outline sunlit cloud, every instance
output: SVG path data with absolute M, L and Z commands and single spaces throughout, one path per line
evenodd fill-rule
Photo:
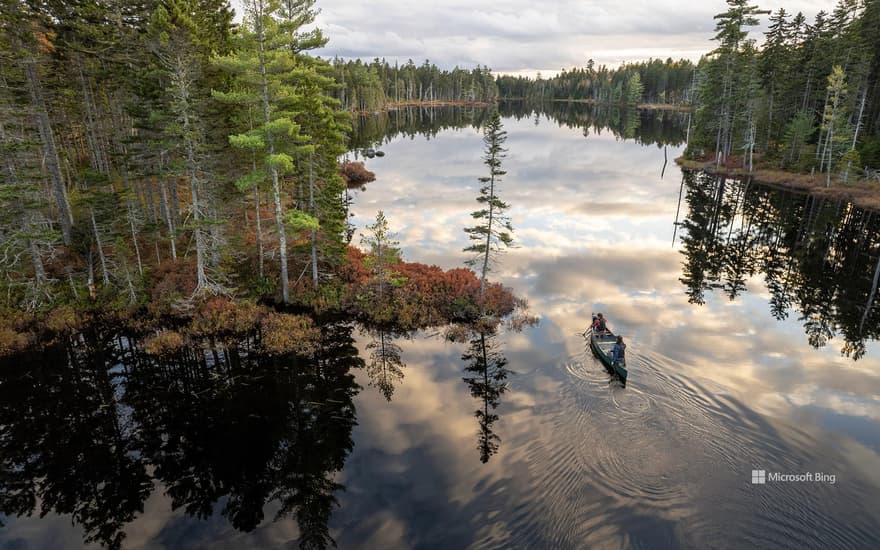
M 317 7 L 321 10 L 317 23 L 331 40 L 320 52 L 321 56 L 370 59 L 385 58 L 391 62 L 405 63 L 409 59 L 420 65 L 426 58 L 444 68 L 488 66 L 499 73 L 522 72 L 533 75 L 540 70 L 549 75 L 561 69 L 585 65 L 590 57 L 598 64 L 612 65 L 651 58 L 687 58 L 694 61 L 713 48 L 714 15 L 728 9 L 724 1 L 716 0 L 689 4 L 684 11 L 680 2 L 669 0 L 633 0 L 625 1 L 595 0 L 512 0 L 502 3 L 479 0 L 455 0 L 408 3 L 405 8 L 397 1 L 354 2 L 350 0 L 319 0 Z M 830 10 L 833 6 L 822 0 L 775 1 L 759 3 L 762 9 L 776 10 L 783 5 L 790 14 L 802 9 L 810 21 L 820 9 Z M 752 36 L 761 41 L 766 22 L 766 15 L 761 26 L 753 30 Z M 232 5 L 239 7 L 242 2 L 235 0 Z

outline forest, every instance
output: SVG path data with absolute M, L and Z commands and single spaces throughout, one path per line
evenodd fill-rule
M 656 59 L 635 63 L 627 63 L 617 68 L 610 68 L 605 65 L 596 66 L 591 58 L 583 68 L 576 67 L 562 71 L 552 78 L 544 79 L 540 73 L 534 78 L 499 75 L 497 81 L 500 97 L 508 99 L 523 99 L 531 101 L 564 100 L 587 100 L 598 103 L 638 105 L 644 103 L 678 105 L 690 103 L 695 71 L 694 63 L 684 59 L 676 61 L 669 58 L 665 60 Z
M 690 105 L 686 157 L 751 168 L 757 163 L 797 171 L 813 171 L 845 181 L 875 174 L 880 162 L 880 20 L 879 0 L 841 0 L 830 15 L 820 11 L 812 24 L 781 9 L 773 15 L 761 46 L 747 34 L 765 12 L 743 0 L 728 0 L 729 10 L 717 16 L 716 48 L 697 63 L 657 59 L 610 68 L 589 62 L 548 79 L 493 76 L 488 67 L 445 70 L 429 63 L 323 59 L 312 54 L 328 40 L 315 26 L 314 0 L 247 1 L 242 25 L 235 24 L 229 3 L 222 0 L 145 0 L 126 2 L 3 0 L 0 28 L 0 149 L 4 160 L 0 180 L 0 277 L 4 312 L 42 312 L 63 304 L 191 312 L 205 296 L 229 296 L 309 308 L 342 303 L 353 254 L 345 191 L 347 171 L 340 172 L 339 158 L 351 147 L 351 111 L 374 111 L 420 103 L 571 99 L 634 107 L 645 102 Z M 623 137 L 635 137 L 645 117 L 612 109 L 606 115 Z
M 48 342 L 81 329 L 86 318 L 133 325 L 141 335 L 158 334 L 150 346 L 157 350 L 179 347 L 209 326 L 256 330 L 265 349 L 278 351 L 314 334 L 309 319 L 279 314 L 335 310 L 408 329 L 512 310 L 513 296 L 465 268 L 446 272 L 432 266 L 402 262 L 398 250 L 385 246 L 375 224 L 364 253 L 350 244 L 352 236 L 345 190 L 350 174 L 366 174 L 362 167 L 339 168 L 351 124 L 334 77 L 339 67 L 308 53 L 328 41 L 314 23 L 314 0 L 245 1 L 243 25 L 233 25 L 233 13 L 225 0 L 180 0 L 128 2 L 34 2 L 3 0 L 1 33 L 0 144 L 4 166 L 0 178 L 0 291 L 0 353 L 9 353 L 35 342 Z M 400 98 L 436 98 L 495 90 L 488 71 L 439 73 L 433 66 L 410 73 L 410 64 L 400 70 Z M 205 315 L 214 320 L 206 324 L 196 321 Z
M 826 186 L 834 179 L 846 182 L 859 176 L 874 178 L 880 165 L 880 3 L 876 0 L 840 0 L 830 14 L 821 10 L 810 24 L 802 13 L 791 15 L 783 8 L 769 15 L 769 27 L 760 44 L 748 33 L 767 12 L 745 0 L 728 0 L 728 10 L 716 16 L 716 48 L 701 60 L 698 67 L 694 100 L 694 124 L 687 153 L 688 158 L 712 160 L 717 166 L 738 166 L 752 171 L 759 164 L 791 171 L 823 174 Z
M 4 1 L 1 33 L 3 58 L 2 119 L 3 176 L 0 194 L 4 215 L 0 227 L 3 242 L 2 281 L 6 305 L 31 311 L 49 304 L 86 300 L 129 303 L 156 302 L 155 290 L 179 304 L 206 293 L 221 294 L 237 288 L 260 295 L 278 288 L 282 302 L 290 302 L 290 270 L 311 261 L 310 285 L 318 288 L 321 276 L 344 259 L 345 214 L 337 163 L 349 118 L 326 92 L 333 84 L 329 65 L 304 53 L 326 42 L 319 30 L 301 31 L 313 18 L 312 1 L 292 1 L 279 4 L 256 0 L 245 4 L 246 23 L 233 33 L 232 12 L 226 1 L 182 1 L 117 3 Z
M 751 171 L 758 167 L 824 175 L 824 183 L 859 179 L 880 180 L 880 7 L 878 0 L 839 0 L 831 12 L 819 11 L 811 23 L 800 11 L 794 15 L 782 8 L 772 14 L 745 0 L 727 0 L 728 10 L 715 16 L 715 48 L 703 56 L 696 65 L 686 60 L 654 59 L 638 63 L 627 63 L 615 69 L 589 61 L 585 67 L 566 70 L 551 78 L 499 76 L 497 81 L 499 97 L 532 101 L 579 100 L 618 105 L 667 104 L 689 107 L 693 113 L 693 123 L 688 132 L 687 160 L 713 161 L 717 169 L 738 167 Z M 749 31 L 767 15 L 769 26 L 761 38 L 750 37 Z
M 498 94 L 495 78 L 488 67 L 476 67 L 470 70 L 455 67 L 451 70 L 442 70 L 427 60 L 417 67 L 411 59 L 401 66 L 396 63 L 392 66 L 384 59 L 376 58 L 367 64 L 359 59 L 345 61 L 335 57 L 333 61 L 333 74 L 339 86 L 333 93 L 345 109 L 362 112 L 381 111 L 389 105 L 421 103 L 493 103 Z

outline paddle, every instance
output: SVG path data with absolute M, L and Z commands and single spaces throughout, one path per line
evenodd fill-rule
M 586 337 L 587 334 L 591 332 L 592 332 L 592 322 L 591 324 L 582 334 L 583 337 Z M 591 313 L 591 318 L 595 317 L 594 316 L 592 312 Z

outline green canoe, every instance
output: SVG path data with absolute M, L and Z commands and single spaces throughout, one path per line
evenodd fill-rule
M 590 346 L 593 352 L 605 366 L 609 371 L 617 375 L 625 385 L 627 377 L 627 373 L 625 361 L 612 362 L 611 355 L 617 336 L 609 332 L 602 334 L 596 334 L 590 330 Z

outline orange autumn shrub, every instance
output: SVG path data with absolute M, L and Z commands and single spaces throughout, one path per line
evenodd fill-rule
M 374 172 L 366 169 L 363 162 L 355 161 L 347 161 L 340 164 L 340 174 L 348 187 L 359 187 L 376 179 Z
M 148 337 L 144 341 L 144 349 L 148 354 L 160 357 L 166 357 L 179 352 L 185 347 L 186 341 L 183 335 L 175 331 L 164 331 Z
M 289 353 L 294 353 L 300 355 L 308 355 L 314 352 L 317 342 L 320 337 L 319 329 L 315 326 L 311 318 L 305 316 L 271 312 L 264 316 L 261 323 L 261 344 L 264 351 L 270 354 L 279 355 Z
M 228 338 L 245 335 L 255 330 L 259 324 L 260 320 L 267 310 L 256 305 L 246 302 L 237 302 L 225 297 L 214 297 L 198 305 L 190 325 L 190 333 L 196 337 Z
M 0 324 L 0 357 L 13 354 L 22 350 L 29 345 L 29 341 L 28 336 L 15 330 L 10 326 Z
M 152 272 L 151 299 L 148 308 L 151 313 L 158 317 L 172 312 L 174 303 L 190 298 L 193 294 L 197 285 L 195 263 L 191 258 L 178 258 L 177 262 L 165 261 Z
M 69 305 L 61 305 L 52 309 L 47 315 L 44 321 L 43 325 L 45 329 L 55 334 L 70 334 L 80 330 L 82 324 L 75 308 Z

